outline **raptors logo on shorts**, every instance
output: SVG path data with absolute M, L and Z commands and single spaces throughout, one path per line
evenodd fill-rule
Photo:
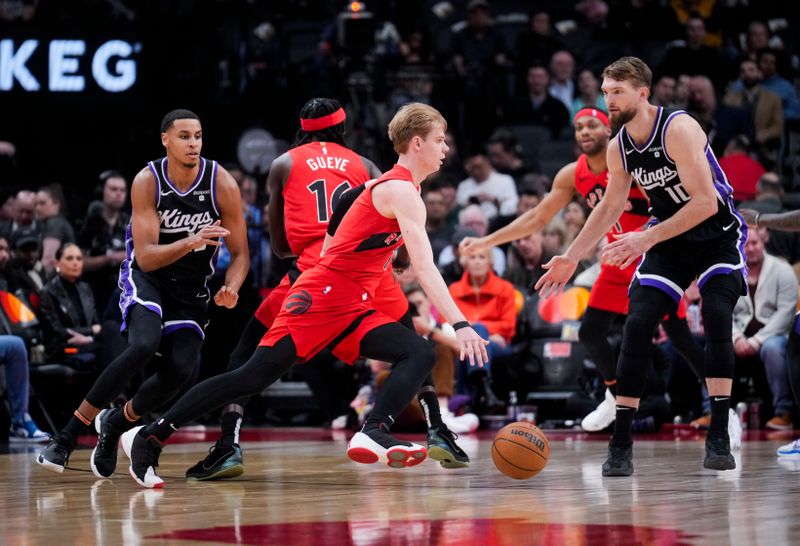
M 287 297 L 285 304 L 285 308 L 287 312 L 293 315 L 299 315 L 308 311 L 312 303 L 312 298 L 309 292 L 305 290 L 301 290 L 294 293 Z

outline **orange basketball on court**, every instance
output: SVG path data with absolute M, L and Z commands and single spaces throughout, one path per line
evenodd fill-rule
M 492 458 L 497 469 L 507 476 L 516 479 L 528 479 L 538 474 L 545 466 L 549 458 L 550 452 L 549 442 L 543 432 L 533 424 L 525 422 L 514 422 L 502 428 L 497 434 L 492 445 Z

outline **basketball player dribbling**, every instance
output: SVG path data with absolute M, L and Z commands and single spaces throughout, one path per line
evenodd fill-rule
M 270 237 L 273 250 L 280 258 L 298 257 L 292 269 L 262 302 L 248 323 L 229 361 L 228 372 L 243 365 L 257 348 L 259 342 L 272 325 L 293 282 L 318 261 L 327 229 L 332 233 L 357 194 L 346 190 L 360 188 L 369 180 L 380 176 L 380 171 L 371 161 L 345 147 L 345 111 L 335 99 L 315 98 L 305 103 L 300 112 L 300 125 L 294 147 L 274 160 L 268 178 L 269 193 Z M 222 411 L 221 435 L 204 459 L 186 471 L 186 478 L 196 480 L 210 480 L 236 477 L 244 472 L 243 454 L 239 442 L 239 433 L 247 398 L 226 405 Z M 428 377 L 419 394 L 420 401 L 430 407 L 429 446 L 438 445 L 450 459 L 465 465 L 469 458 L 457 445 L 442 422 L 432 381 Z M 394 280 L 389 269 L 373 301 L 375 308 L 412 329 L 408 303 L 402 291 Z
M 101 374 L 66 426 L 37 457 L 37 463 L 54 472 L 62 473 L 80 433 L 94 420 L 99 437 L 90 459 L 92 471 L 98 477 L 109 478 L 116 469 L 119 436 L 133 426 L 140 416 L 155 410 L 176 395 L 199 364 L 210 297 L 207 280 L 211 276 L 220 236 L 225 238 L 232 257 L 224 283 L 214 297 L 215 304 L 231 308 L 237 304 L 239 289 L 249 270 L 249 257 L 239 188 L 231 175 L 215 162 L 201 157 L 202 127 L 197 115 L 187 110 L 174 110 L 165 116 L 161 125 L 161 138 L 167 157 L 150 162 L 134 179 L 131 190 L 133 212 L 126 236 L 127 259 L 120 266 L 120 307 L 128 340 L 128 346 Z M 122 391 L 132 377 L 146 366 L 162 344 L 161 352 L 170 359 L 143 383 L 124 407 L 101 411 Z
M 394 168 L 369 185 L 345 215 L 327 251 L 316 266 L 302 273 L 287 295 L 282 308 L 256 352 L 241 368 L 207 380 L 190 389 L 177 403 L 152 425 L 128 431 L 122 438 L 123 447 L 131 459 L 130 474 L 143 487 L 163 487 L 163 481 L 155 472 L 163 443 L 178 428 L 191 419 L 230 402 L 262 391 L 299 361 L 307 360 L 326 347 L 332 347 L 349 362 L 359 355 L 395 364 L 362 430 L 352 437 L 346 454 L 360 464 L 381 462 L 395 468 L 418 465 L 426 456 L 426 447 L 394 438 L 389 432 L 395 416 L 407 405 L 430 372 L 435 358 L 432 348 L 424 339 L 374 308 L 371 301 L 396 248 L 404 243 L 420 282 L 433 303 L 456 330 L 461 356 L 478 366 L 487 360 L 486 343 L 470 326 L 453 301 L 435 265 L 425 229 L 425 207 L 419 193 L 419 184 L 440 168 L 448 147 L 445 142 L 446 122 L 439 112 L 427 105 L 412 103 L 401 108 L 389 124 L 389 136 L 400 158 Z
M 645 385 L 650 339 L 660 318 L 677 307 L 685 289 L 696 279 L 703 299 L 702 314 L 706 334 L 705 375 L 711 403 L 711 423 L 706 441 L 704 467 L 716 470 L 735 469 L 735 461 L 731 453 L 728 426 L 734 359 L 732 340 L 732 313 L 737 300 L 747 289 L 743 249 L 747 228 L 733 206 L 732 191 L 699 124 L 682 110 L 668 110 L 648 104 L 652 73 L 645 63 L 634 57 L 624 57 L 606 67 L 602 86 L 612 123 L 621 129 L 608 148 L 607 160 L 609 177 L 606 194 L 565 254 L 555 257 L 545 266 L 547 273 L 536 283 L 543 296 L 562 290 L 574 272 L 579 259 L 586 255 L 623 212 L 633 179 L 643 188 L 650 200 L 653 224 L 649 229 L 616 235 L 602 255 L 607 264 L 624 268 L 640 259 L 630 291 L 629 313 L 624 328 L 618 371 L 616 420 L 607 458 L 602 468 L 602 476 L 628 476 L 633 473 L 631 425 Z

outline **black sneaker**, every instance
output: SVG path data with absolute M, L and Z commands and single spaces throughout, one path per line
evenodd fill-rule
M 112 476 L 116 468 L 119 439 L 122 433 L 109 423 L 109 417 L 115 412 L 123 411 L 120 408 L 110 409 L 106 409 L 100 412 L 95 419 L 95 428 L 98 434 L 98 440 L 96 445 L 91 454 L 90 461 L 92 472 L 99 478 L 108 478 Z
M 442 427 L 433 427 L 428 429 L 427 438 L 427 450 L 429 458 L 439 461 L 441 466 L 445 468 L 460 468 L 467 467 L 469 463 L 469 457 L 456 443 L 457 435 L 442 425 Z
M 142 486 L 148 488 L 164 488 L 164 481 L 156 474 L 155 470 L 158 466 L 158 460 L 164 444 L 160 443 L 155 437 L 144 438 L 138 434 L 144 427 L 138 426 L 122 434 L 121 438 L 124 451 L 131 461 L 129 472 L 133 479 Z
M 705 445 L 706 454 L 703 465 L 705 468 L 715 470 L 731 470 L 736 468 L 735 460 L 730 450 L 730 446 L 729 437 L 727 431 L 713 431 L 709 430 Z
M 186 476 L 187 480 L 195 480 L 199 481 L 231 478 L 239 476 L 244 473 L 244 469 L 242 453 L 240 446 L 236 444 L 229 446 L 222 445 L 219 440 L 217 443 L 209 449 L 209 453 L 204 460 L 201 461 L 186 471 Z
M 46 447 L 37 455 L 36 462 L 48 470 L 58 473 L 63 473 L 64 469 L 68 462 L 71 453 L 74 448 L 74 443 L 62 432 L 52 438 Z
M 632 445 L 627 445 L 617 444 L 612 440 L 609 444 L 608 457 L 602 467 L 602 476 L 606 477 L 619 476 L 629 476 L 633 474 L 634 470 L 632 459 Z

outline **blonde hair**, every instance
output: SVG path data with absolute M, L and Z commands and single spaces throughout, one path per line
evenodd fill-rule
M 603 71 L 602 76 L 618 81 L 631 81 L 637 86 L 651 88 L 652 84 L 652 71 L 641 59 L 631 56 L 627 56 L 621 58 L 607 66 Z
M 447 128 L 447 122 L 439 111 L 428 105 L 420 103 L 409 103 L 399 109 L 388 125 L 388 136 L 393 145 L 395 151 L 399 154 L 406 153 L 411 139 L 416 135 L 424 138 L 438 123 L 445 132 Z

